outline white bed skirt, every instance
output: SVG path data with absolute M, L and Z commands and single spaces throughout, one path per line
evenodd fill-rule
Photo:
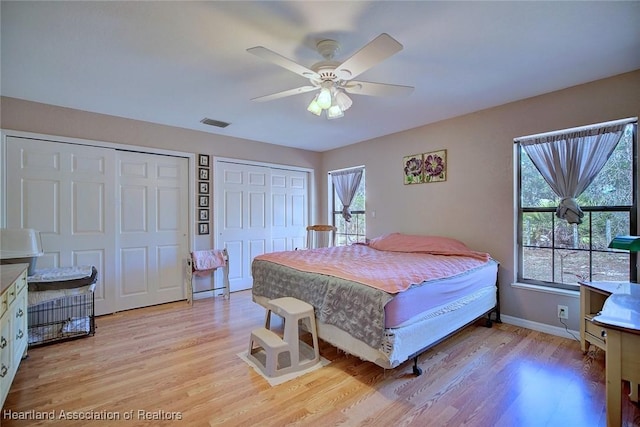
M 321 339 L 331 344 L 345 352 L 374 363 L 386 369 L 395 368 L 420 351 L 439 341 L 495 308 L 497 299 L 496 286 L 482 288 L 470 295 L 461 298 L 449 304 L 432 309 L 411 324 L 398 328 L 385 329 L 385 337 L 381 349 L 375 349 L 338 328 L 334 326 L 317 321 L 318 335 Z M 266 306 L 267 298 L 253 295 L 253 300 L 262 306 Z

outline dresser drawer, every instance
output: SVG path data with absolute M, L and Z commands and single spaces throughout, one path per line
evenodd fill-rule
M 14 301 L 16 297 L 16 283 L 14 282 L 8 287 L 2 295 L 1 306 L 0 311 L 1 311 L 0 315 L 4 314 Z
M 1 297 L 0 302 L 0 318 L 7 310 L 9 305 L 8 300 L 8 296 L 9 294 L 7 289 L 7 292 L 4 292 Z
M 584 319 L 585 325 L 585 338 L 586 340 L 604 350 L 606 350 L 606 335 L 602 334 L 606 332 L 605 328 L 604 328 L 593 323 L 589 318 Z
M 18 295 L 27 285 L 27 278 L 23 275 L 17 279 L 14 285 L 16 287 L 15 291 L 15 295 Z

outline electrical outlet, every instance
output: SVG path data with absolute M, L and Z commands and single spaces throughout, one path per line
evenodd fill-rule
M 563 319 L 568 319 L 568 307 L 563 305 L 558 305 L 557 308 L 557 314 L 558 318 Z

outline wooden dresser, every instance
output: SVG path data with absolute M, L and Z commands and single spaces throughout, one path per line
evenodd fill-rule
M 27 301 L 27 278 L 28 264 L 8 264 L 0 266 L 1 293 L 0 304 L 0 404 L 3 405 L 21 360 L 26 357 L 28 344 Z

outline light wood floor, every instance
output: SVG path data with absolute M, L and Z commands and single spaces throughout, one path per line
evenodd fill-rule
M 578 342 L 504 324 L 488 329 L 479 324 L 468 328 L 422 355 L 419 362 L 425 373 L 419 377 L 413 376 L 410 361 L 393 370 L 385 371 L 375 365 L 344 354 L 321 342 L 321 354 L 332 362 L 326 367 L 273 388 L 236 355 L 247 350 L 250 330 L 263 324 L 264 310 L 251 301 L 250 292 L 233 293 L 229 302 L 221 298 L 197 300 L 192 307 L 182 302 L 135 310 L 98 318 L 96 336 L 32 349 L 21 365 L 2 411 L 2 426 L 62 425 L 66 426 L 137 425 L 168 425 L 280 426 L 292 424 L 311 426 L 605 426 L 604 352 L 593 349 L 583 356 Z M 622 414 L 626 426 L 640 426 L 640 408 L 625 399 Z M 61 416 L 119 417 L 121 421 L 60 420 Z M 56 419 L 49 421 L 37 421 L 32 418 L 52 416 Z M 11 420 L 12 416 L 28 416 L 29 420 Z M 170 418 L 166 421 L 143 419 L 146 417 Z M 132 420 L 122 421 L 132 413 Z

